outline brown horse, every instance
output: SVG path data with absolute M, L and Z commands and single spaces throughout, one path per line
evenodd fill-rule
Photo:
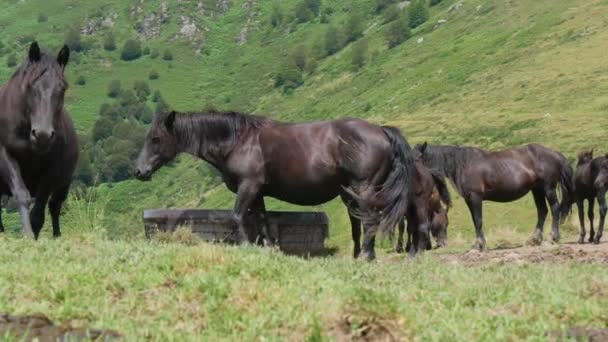
M 451 197 L 443 176 L 437 172 L 431 170 L 424 166 L 420 161 L 415 162 L 415 171 L 412 183 L 412 196 L 408 210 L 406 214 L 408 235 L 408 239 L 406 250 L 413 256 L 427 249 L 431 249 L 431 242 L 429 236 L 429 231 L 435 238 L 439 246 L 445 246 L 447 242 L 447 212 L 442 203 L 449 208 L 451 205 Z M 403 219 L 399 224 L 399 232 L 396 249 L 398 253 L 403 252 L 403 238 L 405 227 Z
M 485 239 L 482 229 L 482 201 L 487 200 L 497 202 L 510 202 L 520 198 L 532 190 L 538 214 L 538 219 L 532 243 L 539 244 L 542 240 L 542 231 L 548 211 L 546 201 L 549 202 L 553 219 L 552 226 L 552 240 L 559 242 L 559 228 L 560 216 L 564 220 L 571 210 L 573 189 L 572 180 L 572 169 L 567 160 L 562 154 L 537 144 L 531 144 L 496 152 L 491 152 L 472 147 L 444 146 L 434 146 L 425 144 L 416 146 L 416 150 L 423 152 L 423 161 L 426 166 L 438 170 L 451 181 L 468 206 L 476 229 L 476 242 L 473 247 L 481 250 L 485 248 Z M 557 199 L 557 184 L 561 184 L 562 202 Z
M 62 47 L 56 59 L 41 51 L 35 41 L 30 47 L 27 59 L 0 90 L 0 195 L 10 195 L 14 197 L 18 205 L 21 216 L 23 235 L 37 238 L 44 223 L 47 201 L 52 219 L 54 236 L 60 236 L 59 217 L 62 205 L 67 196 L 78 157 L 78 139 L 71 120 L 64 106 L 65 91 L 68 85 L 64 76 L 64 70 L 69 60 L 69 50 L 67 46 Z M 29 208 L 33 194 L 35 202 L 30 215 Z
M 135 176 L 141 180 L 148 180 L 155 171 L 181 153 L 185 152 L 203 159 L 219 170 L 228 189 L 237 195 L 234 211 L 234 217 L 242 241 L 251 241 L 242 218 L 249 211 L 260 220 L 267 242 L 273 244 L 273 237 L 269 236 L 265 213 L 264 197 L 268 196 L 299 205 L 319 205 L 340 196 L 348 208 L 352 225 L 355 257 L 361 253 L 359 224 L 364 223 L 363 258 L 373 259 L 375 234 L 378 229 L 387 231 L 396 225 L 403 216 L 408 206 L 410 180 L 414 168 L 411 148 L 398 130 L 390 127 L 380 127 L 358 119 L 347 119 L 295 124 L 279 122 L 267 118 L 238 113 L 170 113 L 156 114 L 138 159 Z
M 584 243 L 586 233 L 585 229 L 584 206 L 584 201 L 587 200 L 589 205 L 588 210 L 588 214 L 590 229 L 589 241 L 598 244 L 601 238 L 607 209 L 605 197 L 608 188 L 607 183 L 604 177 L 600 177 L 600 171 L 602 171 L 602 166 L 608 159 L 604 156 L 593 159 L 593 150 L 579 153 L 577 166 L 574 178 L 574 195 L 577 205 L 580 224 L 580 234 L 579 243 Z M 596 237 L 594 230 L 594 202 L 596 199 L 600 208 L 600 218 L 598 234 Z

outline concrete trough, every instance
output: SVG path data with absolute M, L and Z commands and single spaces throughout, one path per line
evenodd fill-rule
M 237 232 L 237 228 L 232 219 L 232 210 L 178 209 L 157 209 L 144 211 L 143 219 L 145 228 L 145 234 L 149 239 L 155 232 L 173 232 L 179 227 L 185 226 L 191 228 L 193 232 L 206 241 L 236 244 L 240 243 Z M 322 212 L 289 212 L 267 211 L 267 217 L 271 234 L 278 238 L 279 247 L 284 253 L 301 255 L 312 254 L 319 254 L 325 252 L 325 241 L 328 237 L 328 219 L 326 214 Z M 261 229 L 251 217 L 246 217 L 245 222 L 249 230 L 250 241 L 254 241 Z

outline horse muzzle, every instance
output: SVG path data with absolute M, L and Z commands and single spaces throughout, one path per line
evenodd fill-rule
M 37 131 L 33 128 L 31 132 L 30 141 L 35 151 L 40 153 L 44 153 L 49 151 L 55 139 L 55 132 L 52 130 L 47 132 L 43 131 Z
M 150 181 L 152 173 L 151 170 L 143 170 L 143 171 L 138 168 L 135 171 L 134 176 L 135 174 L 135 178 L 141 181 Z

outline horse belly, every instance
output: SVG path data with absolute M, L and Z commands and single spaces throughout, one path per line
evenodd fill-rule
M 511 202 L 519 199 L 525 196 L 530 190 L 529 188 L 522 188 L 518 189 L 507 189 L 509 190 L 501 189 L 492 190 L 484 192 L 484 200 L 487 200 L 495 202 Z
M 269 196 L 289 203 L 300 205 L 319 205 L 327 202 L 335 198 L 340 194 L 341 187 L 338 181 L 314 182 L 309 182 L 301 181 L 299 182 L 282 182 L 279 184 L 268 185 L 264 187 L 263 192 L 265 196 Z

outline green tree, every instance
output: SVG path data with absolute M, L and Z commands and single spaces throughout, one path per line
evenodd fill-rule
M 161 90 L 155 90 L 153 94 L 152 100 L 155 104 L 156 103 L 162 99 L 162 95 L 160 91 Z
M 307 4 L 304 0 L 302 0 L 296 4 L 295 13 L 296 21 L 299 23 L 304 23 L 309 21 L 313 18 L 314 14 L 313 13 L 310 9 Z
M 151 80 L 157 80 L 159 77 L 159 73 L 155 70 L 154 69 L 150 71 L 149 74 L 148 78 Z
M 17 64 L 17 58 L 15 54 L 13 53 L 8 56 L 7 59 L 6 63 L 7 67 L 11 68 L 16 66 Z
M 385 10 L 383 14 L 383 23 L 386 24 L 398 19 L 399 18 L 401 14 L 401 10 L 399 9 L 397 5 L 392 5 Z
M 409 23 L 410 28 L 415 28 L 421 25 L 428 20 L 429 16 L 429 12 L 427 4 L 427 0 L 416 0 L 408 7 Z
M 164 113 L 170 111 L 171 109 L 168 103 L 162 98 L 161 97 L 157 103 L 155 113 Z
M 368 48 L 368 43 L 366 39 L 362 39 L 352 45 L 352 64 L 358 69 L 364 66 L 367 60 Z
M 74 174 L 74 178 L 82 183 L 86 186 L 90 186 L 93 185 L 94 179 L 94 172 L 92 164 L 88 153 L 84 152 L 79 155 L 77 167 Z
M 290 63 L 283 68 L 275 77 L 275 87 L 282 87 L 283 91 L 287 92 L 297 88 L 304 83 L 301 71 L 294 65 Z
M 145 102 L 150 94 L 151 92 L 150 88 L 147 82 L 143 81 L 139 80 L 141 81 L 135 81 L 134 84 L 133 88 L 137 97 L 142 101 Z
M 355 13 L 350 15 L 344 27 L 344 34 L 346 38 L 347 42 L 352 42 L 358 39 L 363 36 L 364 28 L 364 21 L 361 15 Z
M 321 0 L 304 0 L 304 1 L 309 9 L 315 17 L 319 15 L 321 7 Z
M 308 57 L 307 50 L 305 45 L 301 44 L 295 48 L 291 55 L 291 60 L 294 64 L 296 66 L 302 71 L 305 69 L 307 62 Z
M 330 26 L 327 30 L 325 36 L 325 51 L 328 55 L 332 55 L 336 53 L 341 50 L 343 46 L 341 37 L 340 32 L 336 27 Z
M 116 45 L 114 36 L 112 32 L 109 32 L 109 33 L 105 35 L 103 45 L 104 49 L 108 51 L 113 51 L 116 49 Z
M 94 142 L 96 142 L 107 138 L 111 136 L 113 127 L 112 122 L 108 118 L 102 117 L 96 121 L 93 127 L 92 132 L 92 138 Z
M 438 4 L 442 2 L 442 0 L 430 0 L 430 5 L 433 6 Z
M 109 85 L 108 88 L 108 93 L 107 93 L 109 97 L 114 98 L 118 97 L 122 91 L 122 89 L 121 82 L 118 80 L 112 80 Z
M 411 32 L 409 27 L 407 18 L 401 15 L 398 19 L 389 24 L 387 35 L 388 48 L 393 48 L 401 44 L 411 37 Z
M 142 54 L 141 46 L 140 42 L 136 40 L 131 39 L 126 41 L 122 49 L 121 55 L 121 59 L 125 61 L 131 61 L 139 58 Z
M 81 86 L 86 85 L 86 80 L 84 76 L 80 75 L 80 77 L 79 75 L 76 81 L 76 84 Z
M 396 0 L 376 0 L 376 11 L 379 12 L 380 12 L 389 7 L 393 4 L 397 2 Z

